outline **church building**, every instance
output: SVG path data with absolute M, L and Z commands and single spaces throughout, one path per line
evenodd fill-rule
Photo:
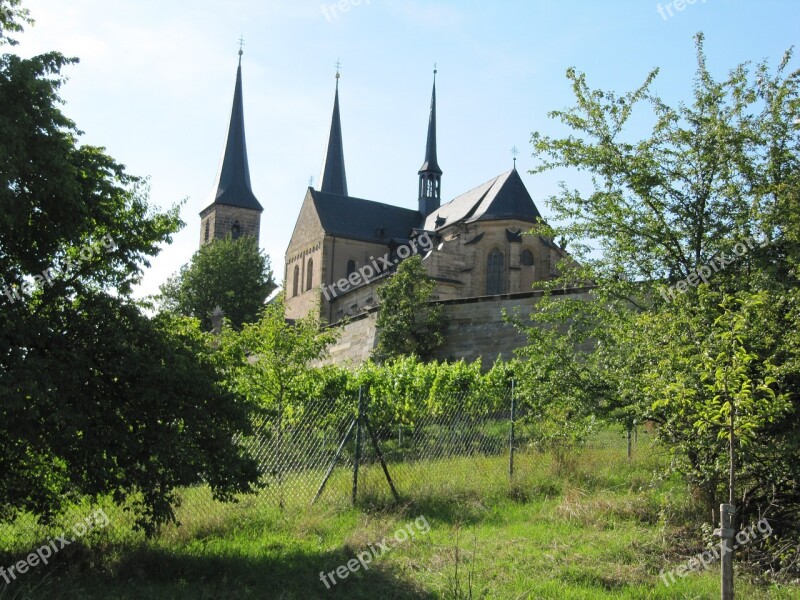
M 436 70 L 434 76 L 424 160 L 418 172 L 417 210 L 350 196 L 347 184 L 340 112 L 338 71 L 328 143 L 318 188 L 308 187 L 285 256 L 285 299 L 287 319 L 297 319 L 317 309 L 325 321 L 332 323 L 370 311 L 377 305 L 376 287 L 392 274 L 401 260 L 416 254 L 422 255 L 424 268 L 435 282 L 434 300 L 446 300 L 499 297 L 533 290 L 536 282 L 554 278 L 557 264 L 567 253 L 547 237 L 527 233 L 542 217 L 515 167 L 442 204 L 442 170 L 438 163 L 437 142 Z M 262 208 L 251 188 L 245 137 L 240 49 L 231 117 L 227 138 L 211 204 L 201 212 L 200 246 L 229 235 L 235 238 L 246 234 L 258 238 Z
M 351 196 L 347 186 L 339 102 L 339 76 L 337 72 L 331 127 L 319 189 L 308 187 L 285 257 L 285 290 L 287 318 L 299 318 L 318 308 L 327 322 L 333 323 L 369 310 L 377 304 L 376 287 L 393 272 L 398 262 L 411 255 L 421 254 L 426 271 L 435 281 L 434 298 L 440 300 L 493 296 L 530 291 L 536 282 L 554 278 L 557 262 L 567 254 L 550 239 L 526 233 L 542 218 L 515 167 L 442 204 L 442 170 L 438 162 L 436 132 L 436 74 L 435 70 L 424 160 L 418 174 L 417 210 Z

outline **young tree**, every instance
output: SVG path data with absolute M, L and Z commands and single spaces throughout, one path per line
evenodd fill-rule
M 443 333 L 447 325 L 442 306 L 429 304 L 435 286 L 422 265 L 422 259 L 418 256 L 412 256 L 399 264 L 395 273 L 389 280 L 378 288 L 377 293 L 380 300 L 380 307 L 377 322 L 378 342 L 373 352 L 373 358 L 380 363 L 396 357 L 415 355 L 424 361 L 432 359 L 436 350 L 444 344 L 445 340 Z
M 219 306 L 235 328 L 256 321 L 267 297 L 275 290 L 276 286 L 268 257 L 259 249 L 257 240 L 249 235 L 235 240 L 229 236 L 224 239 L 216 240 L 201 247 L 193 256 L 190 262 L 182 268 L 179 274 L 174 276 L 161 286 L 159 298 L 163 309 L 179 314 L 197 318 L 207 331 L 212 328 L 212 314 Z
M 172 518 L 176 487 L 206 481 L 221 499 L 248 489 L 257 478 L 254 462 L 232 441 L 235 433 L 248 428 L 248 403 L 222 386 L 221 375 L 211 359 L 209 341 L 189 321 L 167 318 L 147 319 L 131 294 L 149 260 L 181 225 L 176 207 L 163 214 L 150 207 L 144 182 L 130 175 L 100 148 L 79 144 L 79 130 L 60 110 L 61 68 L 77 62 L 54 52 L 26 59 L 8 53 L 0 57 L 0 267 L 4 288 L 0 293 L 0 466 L 0 519 L 11 518 L 20 511 L 29 511 L 46 520 L 74 500 L 111 494 L 117 502 L 132 502 L 140 524 L 148 530 Z M 16 31 L 25 16 L 16 0 L 0 0 L 0 46 L 8 43 L 6 33 Z
M 331 329 L 322 329 L 322 323 L 316 311 L 310 311 L 308 316 L 291 322 L 286 320 L 283 296 L 279 295 L 262 310 L 260 317 L 255 323 L 244 323 L 241 332 L 224 327 L 219 347 L 228 368 L 228 379 L 237 392 L 257 402 L 268 414 L 282 416 L 288 406 L 301 406 L 315 385 L 315 374 L 310 363 L 323 357 L 329 346 L 336 341 L 336 332 Z
M 577 103 L 571 109 L 550 113 L 573 131 L 566 139 L 532 134 L 534 153 L 542 162 L 535 172 L 561 167 L 589 171 L 595 187 L 587 192 L 565 188 L 549 201 L 560 224 L 548 234 L 568 236 L 577 264 L 563 265 L 561 277 L 550 285 L 553 290 L 579 281 L 596 283 L 591 299 L 567 302 L 554 295 L 543 300 L 533 318 L 538 327 L 560 327 L 559 344 L 539 344 L 542 333 L 531 328 L 531 345 L 522 353 L 542 382 L 594 406 L 593 414 L 652 420 L 659 424 L 658 433 L 680 459 L 676 463 L 704 490 L 711 505 L 728 498 L 730 428 L 723 417 L 733 411 L 743 417 L 732 433 L 742 454 L 738 465 L 737 502 L 741 517 L 767 507 L 783 511 L 787 523 L 795 521 L 800 508 L 800 494 L 789 483 L 799 477 L 798 458 L 798 346 L 791 343 L 797 327 L 797 209 L 800 136 L 797 71 L 787 71 L 792 54 L 788 52 L 773 73 L 768 64 L 738 65 L 723 81 L 716 81 L 706 67 L 702 35 L 697 35 L 697 64 L 692 101 L 671 108 L 649 90 L 658 72 L 653 70 L 639 89 L 622 96 L 588 87 L 585 75 L 568 70 Z M 626 128 L 635 109 L 645 103 L 652 107 L 653 130 L 641 140 L 630 139 Z M 586 398 L 584 385 L 594 397 Z

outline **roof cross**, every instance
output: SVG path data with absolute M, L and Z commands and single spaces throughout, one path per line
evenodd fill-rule
M 514 168 L 516 168 L 516 162 L 519 151 L 517 147 L 513 146 L 511 150 L 511 153 L 513 157 L 514 164 Z

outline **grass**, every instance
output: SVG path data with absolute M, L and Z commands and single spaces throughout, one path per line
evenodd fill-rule
M 658 573 L 678 566 L 703 548 L 696 511 L 681 482 L 654 477 L 662 459 L 640 441 L 634 460 L 628 462 L 620 448 L 585 450 L 573 464 L 559 470 L 545 455 L 522 453 L 518 456 L 515 484 L 509 489 L 506 457 L 461 458 L 391 467 L 399 489 L 404 493 L 399 505 L 392 500 L 377 468 L 361 471 L 362 493 L 359 509 L 347 506 L 348 473 L 337 471 L 321 503 L 311 508 L 300 498 L 287 497 L 287 508 L 281 512 L 273 503 L 250 498 L 224 510 L 214 509 L 205 489 L 189 490 L 179 514 L 183 527 L 166 527 L 156 539 L 146 540 L 129 530 L 122 513 L 112 517 L 112 526 L 62 550 L 49 565 L 36 567 L 13 584 L 0 589 L 0 600 L 32 599 L 187 600 L 220 599 L 404 598 L 457 600 L 462 598 L 539 599 L 702 599 L 719 597 L 718 565 L 665 586 Z M 320 571 L 332 571 L 384 537 L 389 541 L 400 528 L 423 515 L 430 525 L 430 532 L 394 546 L 374 562 L 368 571 L 358 570 L 328 590 L 320 580 Z M 752 599 L 788 599 L 800 596 L 800 587 L 761 584 L 742 572 L 737 573 L 737 597 Z M 0 564 L 10 565 L 12 557 L 4 557 Z

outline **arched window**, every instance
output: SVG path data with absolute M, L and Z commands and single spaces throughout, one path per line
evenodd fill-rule
M 241 235 L 241 228 L 238 222 L 239 221 L 235 221 L 232 226 L 231 229 L 231 234 L 233 239 L 238 239 Z
M 307 278 L 306 285 L 306 290 L 311 290 L 313 283 L 313 259 L 309 258 L 307 265 L 306 280 Z
M 207 243 L 209 241 L 210 235 L 210 226 L 209 221 L 206 221 L 205 226 L 204 237 L 204 241 Z
M 533 266 L 534 263 L 533 256 L 530 250 L 523 250 L 520 256 L 520 262 L 521 266 Z
M 356 261 L 352 259 L 351 259 L 347 261 L 346 270 L 346 274 L 348 278 L 350 275 L 356 271 Z
M 487 276 L 486 291 L 487 295 L 493 295 L 505 293 L 505 280 L 504 255 L 500 250 L 495 248 L 489 253 L 487 263 Z
M 298 296 L 300 277 L 300 270 L 298 265 L 294 266 L 293 283 L 293 292 L 292 296 Z

